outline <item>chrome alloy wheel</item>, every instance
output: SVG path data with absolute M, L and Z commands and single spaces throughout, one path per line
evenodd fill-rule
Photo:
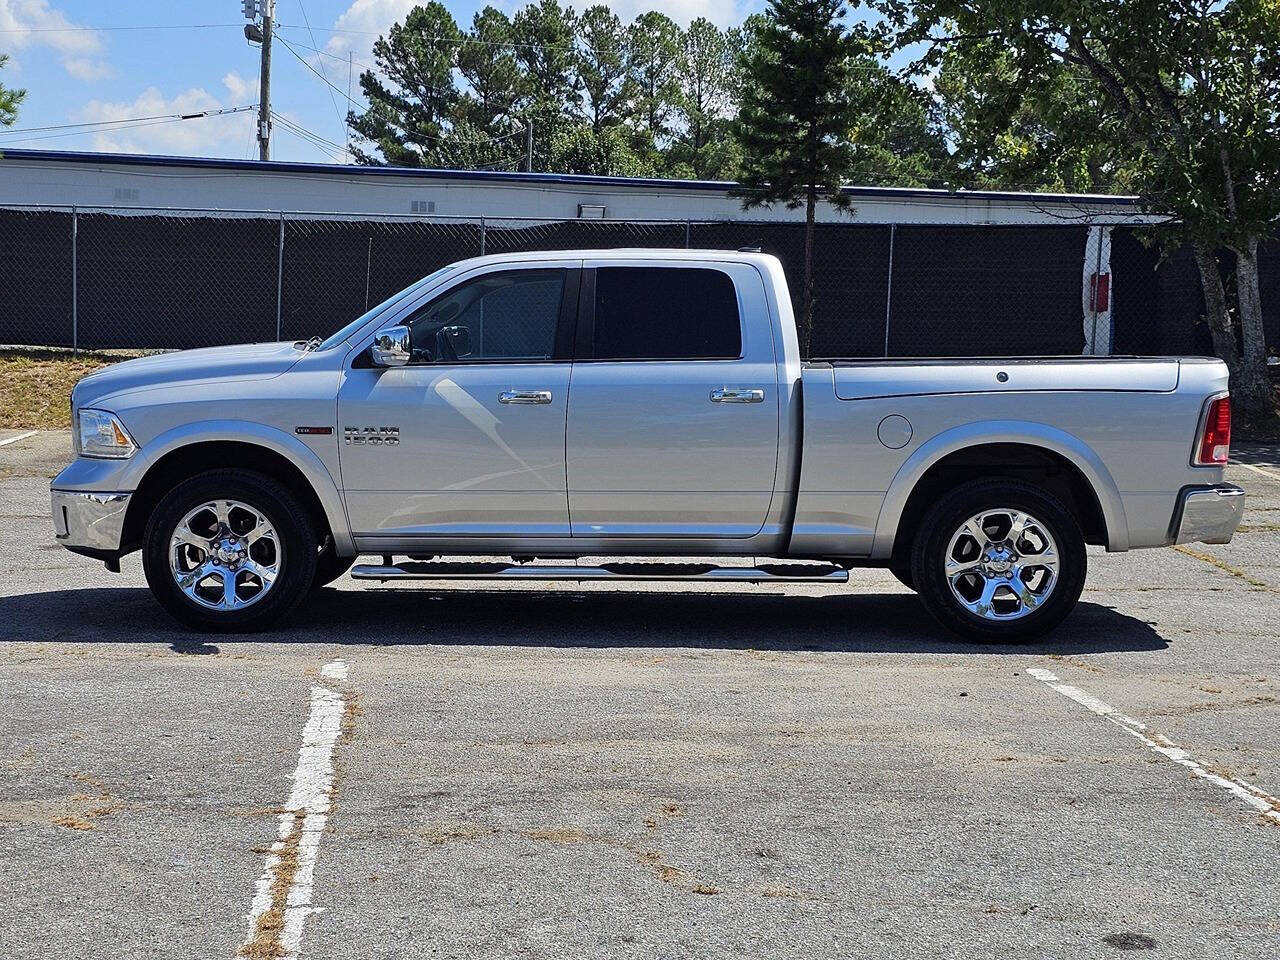
M 994 508 L 970 517 L 951 537 L 945 556 L 945 576 L 953 596 L 968 611 L 987 620 L 1008 621 L 1026 616 L 1044 603 L 1052 593 L 1058 581 L 1059 557 L 1057 546 L 1045 525 L 1030 514 L 1010 508 Z
M 272 522 L 254 507 L 237 500 L 220 499 L 204 503 L 189 511 L 176 526 L 170 538 L 169 555 L 170 570 L 178 586 L 189 599 L 206 608 L 221 611 L 240 609 L 256 602 L 269 592 L 280 572 L 283 558 L 283 546 Z

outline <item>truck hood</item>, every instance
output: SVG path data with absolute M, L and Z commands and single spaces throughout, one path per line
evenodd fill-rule
M 80 380 L 73 391 L 73 402 L 76 407 L 88 406 L 124 392 L 183 384 L 270 379 L 287 371 L 305 355 L 290 341 L 206 348 L 150 356 L 126 361 L 103 368 Z

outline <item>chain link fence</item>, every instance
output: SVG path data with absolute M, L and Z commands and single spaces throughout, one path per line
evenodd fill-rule
M 800 223 L 497 219 L 107 208 L 9 208 L 0 209 L 0 343 L 90 349 L 172 349 L 325 335 L 420 277 L 452 261 L 483 254 L 559 249 L 634 247 L 710 249 L 757 247 L 783 261 L 799 311 L 803 273 L 804 228 Z M 1020 356 L 1092 353 L 1201 354 L 1210 352 L 1197 273 L 1184 253 L 1164 259 L 1128 227 L 875 224 L 819 223 L 815 235 L 812 357 Z M 1263 289 L 1270 344 L 1280 346 L 1280 250 L 1262 250 Z

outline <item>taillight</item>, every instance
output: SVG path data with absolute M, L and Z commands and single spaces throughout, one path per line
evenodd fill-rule
M 1223 396 L 1211 401 L 1205 418 L 1203 431 L 1195 461 L 1199 465 L 1224 465 L 1228 462 L 1231 432 L 1231 409 L 1229 396 Z

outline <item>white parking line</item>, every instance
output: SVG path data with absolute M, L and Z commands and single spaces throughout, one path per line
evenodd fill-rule
M 1274 480 L 1280 480 L 1280 474 L 1276 474 L 1251 464 L 1245 463 L 1236 463 L 1236 465 L 1243 467 Z
M 249 936 L 237 955 L 297 958 L 306 917 L 320 909 L 312 906 L 312 891 L 316 858 L 330 807 L 334 776 L 333 753 L 341 732 L 345 703 L 344 695 L 327 687 L 317 685 L 311 687 L 311 708 L 304 730 L 297 767 L 292 776 L 293 787 L 279 816 L 278 838 L 268 854 L 251 903 Z M 340 659 L 325 665 L 321 672 L 327 679 L 347 679 L 347 665 Z
M 345 662 L 342 658 L 338 658 L 326 664 L 321 668 L 321 676 L 327 679 L 345 681 L 348 677 L 348 668 Z
M 1046 669 L 1028 668 L 1027 673 L 1052 689 L 1092 711 L 1141 741 L 1151 750 L 1191 770 L 1194 775 L 1228 791 L 1265 817 L 1280 823 L 1280 800 L 1239 778 L 1220 775 L 1211 771 L 1196 760 L 1185 750 L 1161 735 L 1152 731 L 1142 722 L 1117 711 L 1108 704 L 1079 688 L 1062 682 L 1056 675 Z
M 8 438 L 0 440 L 0 446 L 4 446 L 9 445 L 36 435 L 39 431 L 35 430 L 30 430 L 30 431 Z

